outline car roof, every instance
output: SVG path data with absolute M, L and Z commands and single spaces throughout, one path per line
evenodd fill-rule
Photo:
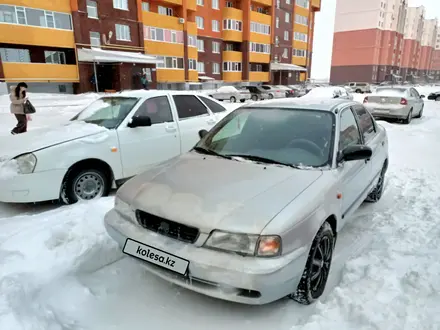
M 195 95 L 208 96 L 201 93 L 190 91 L 186 90 L 186 91 L 161 90 L 128 90 L 126 91 L 122 91 L 118 93 L 109 95 L 107 96 L 114 97 L 120 97 L 118 96 L 127 97 L 149 98 L 151 97 L 167 95 Z
M 413 88 L 412 86 L 400 85 L 385 85 L 377 87 L 377 89 L 408 89 Z
M 288 98 L 284 99 L 275 99 L 257 102 L 248 104 L 239 108 L 278 108 L 293 109 L 312 110 L 316 110 L 334 112 L 339 109 L 343 107 L 351 105 L 358 104 L 359 103 L 354 101 L 338 98 L 334 99 L 320 98 Z

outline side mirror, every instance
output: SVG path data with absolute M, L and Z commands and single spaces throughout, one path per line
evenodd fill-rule
M 426 97 L 425 95 L 421 95 L 420 98 L 422 99 Z
M 201 139 L 208 134 L 208 131 L 204 129 L 203 129 L 199 131 L 198 134 L 200 138 Z
M 347 147 L 339 153 L 338 158 L 338 163 L 342 161 L 346 161 L 365 160 L 370 159 L 372 155 L 372 150 L 370 147 L 363 145 L 352 145 L 354 146 L 349 146 Z
M 141 127 L 147 127 L 152 125 L 151 118 L 148 116 L 134 116 L 136 117 L 132 117 L 131 121 L 128 123 L 128 127 L 132 128 Z

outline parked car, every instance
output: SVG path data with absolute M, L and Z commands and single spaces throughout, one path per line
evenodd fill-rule
M 436 92 L 433 92 L 428 95 L 427 99 L 430 100 L 440 101 L 440 91 Z
M 73 203 L 79 200 L 89 200 L 107 195 L 112 187 L 117 187 L 125 180 L 157 164 L 179 155 L 191 149 L 199 140 L 198 131 L 203 128 L 208 130 L 229 111 L 223 105 L 207 96 L 186 92 L 148 91 L 132 91 L 103 97 L 90 104 L 67 124 L 56 127 L 32 130 L 24 134 L 2 137 L 0 151 L 0 202 L 26 203 L 60 199 L 65 203 Z M 1 175 L 13 171 L 14 175 Z
M 292 97 L 300 97 L 305 95 L 306 93 L 307 95 L 306 88 L 305 90 L 304 86 L 294 85 L 288 85 L 288 87 L 292 89 L 294 92 L 294 96 Z
M 425 95 L 420 95 L 415 88 L 408 86 L 396 86 L 380 87 L 371 95 L 364 98 L 363 103 L 376 119 L 402 119 L 405 124 L 409 124 L 413 118 L 420 118 L 423 116 L 424 102 Z
M 376 122 L 361 103 L 340 99 L 327 100 L 320 103 L 299 98 L 258 102 L 240 107 L 229 114 L 209 131 L 200 130 L 201 139 L 192 150 L 128 180 L 117 192 L 114 207 L 105 216 L 105 227 L 110 236 L 118 243 L 125 254 L 135 258 L 150 272 L 170 282 L 206 295 L 245 304 L 264 304 L 289 296 L 302 304 L 310 304 L 321 296 L 324 291 L 331 265 L 337 235 L 363 201 L 377 202 L 382 196 L 388 163 L 388 142 L 386 130 Z
M 264 100 L 269 99 L 269 93 L 264 89 L 258 86 L 247 86 L 243 88 L 246 88 L 251 94 L 251 98 L 253 101 Z
M 327 98 L 325 99 L 339 98 L 349 100 L 353 100 L 353 95 L 348 92 L 344 87 L 334 86 L 330 86 L 326 87 L 318 87 L 314 88 L 308 92 L 308 93 L 301 97 L 302 98 Z
M 285 98 L 286 96 L 286 94 L 284 90 L 274 87 L 276 86 L 266 85 L 262 85 L 261 87 L 266 90 L 269 94 L 269 99 Z
M 221 86 L 215 91 L 210 93 L 209 96 L 220 101 L 228 100 L 232 103 L 235 103 L 238 99 L 240 102 L 244 102 L 247 100 L 251 99 L 251 95 L 249 91 L 246 89 L 237 89 L 236 87 L 232 86 Z
M 275 85 L 274 88 L 282 90 L 285 92 L 285 97 L 294 97 L 294 90 L 291 88 L 287 86 L 281 85 Z
M 371 93 L 371 89 L 370 84 L 362 82 L 350 82 L 348 86 L 357 93 Z

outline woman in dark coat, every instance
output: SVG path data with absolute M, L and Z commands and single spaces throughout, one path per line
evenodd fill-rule
M 21 82 L 16 86 L 12 86 L 10 95 L 9 95 L 11 103 L 10 108 L 11 113 L 14 114 L 17 120 L 17 125 L 12 129 L 11 133 L 12 135 L 23 133 L 27 131 L 27 117 L 24 111 L 24 104 L 27 100 L 26 91 L 28 87 L 26 83 Z

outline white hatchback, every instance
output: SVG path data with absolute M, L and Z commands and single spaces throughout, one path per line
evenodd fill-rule
M 199 140 L 198 132 L 202 129 L 209 130 L 230 111 L 220 103 L 209 97 L 188 92 L 150 91 L 131 91 L 103 97 L 93 102 L 77 115 L 66 125 L 30 131 L 23 134 L 0 138 L 0 202 L 23 203 L 36 202 L 59 199 L 67 204 L 74 203 L 80 200 L 89 200 L 107 195 L 111 189 L 117 187 L 126 180 L 156 165 L 190 150 Z

